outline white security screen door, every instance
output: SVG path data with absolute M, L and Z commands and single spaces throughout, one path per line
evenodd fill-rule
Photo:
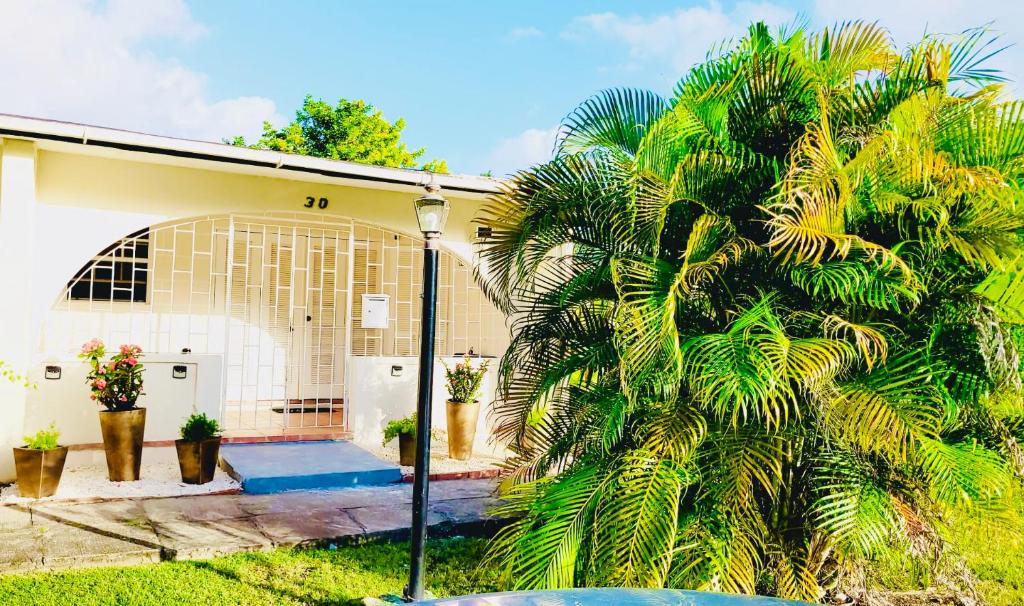
M 229 275 L 230 289 L 230 326 L 226 345 L 227 373 L 225 425 L 230 429 L 290 429 L 344 427 L 344 370 L 346 346 L 346 321 L 349 303 L 348 286 L 350 226 L 342 225 L 327 227 L 300 222 L 256 222 L 234 217 Z
M 343 398 L 344 382 L 346 312 L 348 308 L 348 271 L 349 267 L 348 234 L 336 230 L 312 229 L 297 237 L 297 253 L 305 260 L 297 266 L 295 276 L 294 308 L 292 312 L 292 333 L 294 358 L 301 367 L 293 369 L 290 396 L 301 400 L 305 409 L 311 404 L 339 401 Z

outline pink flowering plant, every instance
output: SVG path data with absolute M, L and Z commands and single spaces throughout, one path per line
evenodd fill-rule
M 464 361 L 456 364 L 452 369 L 444 362 L 446 373 L 446 384 L 450 397 L 450 401 L 457 403 L 467 403 L 476 401 L 482 380 L 488 368 L 488 362 L 484 361 L 477 369 L 473 367 L 471 360 L 467 357 Z
M 121 345 L 118 352 L 105 361 L 106 351 L 104 343 L 99 339 L 92 339 L 83 345 L 78 357 L 87 361 L 91 369 L 87 376 L 87 382 L 91 391 L 91 399 L 100 403 L 109 411 L 120 411 L 133 409 L 139 396 L 143 394 L 143 365 L 139 360 L 142 356 L 142 349 L 137 345 Z

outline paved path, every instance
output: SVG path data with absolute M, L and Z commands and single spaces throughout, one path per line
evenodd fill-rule
M 411 522 L 411 483 L 328 491 L 300 491 L 266 495 L 247 494 L 127 500 L 73 504 L 43 503 L 27 506 L 0 506 L 0 574 L 8 573 L 102 565 L 123 565 L 179 559 L 201 559 L 233 552 L 269 549 L 273 547 L 355 542 L 372 538 L 406 538 Z M 494 522 L 486 513 L 494 504 L 495 480 L 457 480 L 432 483 L 428 522 L 435 533 L 460 531 Z

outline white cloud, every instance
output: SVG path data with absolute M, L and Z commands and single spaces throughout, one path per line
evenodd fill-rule
M 901 47 L 919 40 L 926 33 L 958 33 L 969 28 L 983 26 L 991 22 L 993 31 L 1002 34 L 1001 43 L 1015 45 L 992 59 L 991 66 L 1001 68 L 1018 83 L 1024 76 L 1024 2 L 1016 0 L 887 0 L 814 0 L 814 17 L 820 27 L 841 21 L 860 19 L 870 22 L 876 21 L 891 32 L 896 44 Z
M 515 27 L 506 34 L 506 39 L 513 40 L 542 37 L 544 33 L 539 29 L 532 26 L 525 27 Z
M 552 158 L 554 146 L 559 130 L 558 126 L 546 129 L 530 128 L 515 136 L 503 139 L 488 153 L 483 163 L 485 169 L 493 171 L 494 176 L 503 176 L 536 164 L 542 163 Z
M 710 48 L 726 39 L 742 35 L 752 21 L 764 20 L 771 25 L 780 25 L 793 19 L 794 11 L 769 2 L 737 2 L 731 11 L 726 11 L 719 2 L 712 0 L 705 5 L 678 9 L 670 13 L 650 17 L 624 16 L 611 12 L 593 14 L 575 18 L 563 33 L 563 37 L 574 40 L 585 40 L 595 36 L 605 39 L 623 42 L 629 47 L 631 61 L 628 65 L 635 70 L 638 63 L 667 61 L 679 76 L 694 64 L 702 61 Z
M 0 54 L 0 71 L 3 75 L 3 85 L 0 89 L 0 112 L 75 121 L 169 135 L 212 140 L 237 134 L 258 135 L 262 121 L 279 119 L 273 100 L 254 96 L 212 100 L 207 89 L 207 75 L 190 69 L 171 57 L 162 56 L 146 49 L 143 43 L 158 38 L 184 45 L 207 35 L 206 27 L 194 20 L 183 0 L 110 0 L 102 4 L 86 0 L 36 0 L 32 2 L 3 2 L 0 6 L 0 34 L 7 50 Z

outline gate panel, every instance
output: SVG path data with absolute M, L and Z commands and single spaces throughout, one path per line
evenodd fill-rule
M 127 236 L 93 257 L 74 275 L 44 323 L 41 351 L 46 359 L 74 354 L 83 342 L 97 336 L 112 344 L 137 343 L 151 353 L 190 352 L 222 356 L 221 422 L 232 435 L 333 432 L 345 429 L 346 365 L 349 356 L 417 356 L 419 346 L 422 240 L 377 227 L 341 219 L 298 214 L 262 216 L 238 215 L 197 218 L 160 225 Z M 471 267 L 444 250 L 440 255 L 436 354 L 450 355 L 468 352 L 499 357 L 507 347 L 508 333 L 503 316 L 493 308 L 472 279 Z M 387 328 L 361 328 L 362 294 L 388 294 L 390 298 Z
M 225 427 L 234 430 L 277 430 L 303 432 L 309 428 L 344 428 L 345 313 L 348 296 L 348 226 L 329 228 L 300 223 L 275 224 L 238 220 L 234 221 L 231 272 L 231 325 L 226 348 L 226 390 L 224 406 Z

